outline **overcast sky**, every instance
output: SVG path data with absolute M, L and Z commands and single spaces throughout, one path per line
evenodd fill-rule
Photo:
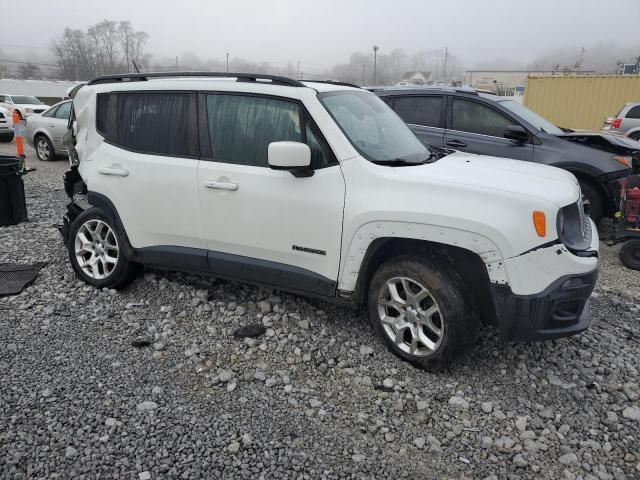
M 146 31 L 150 36 L 148 49 L 156 57 L 171 57 L 190 51 L 204 58 L 223 58 L 226 53 L 254 61 L 267 61 L 275 65 L 300 60 L 309 70 L 347 61 L 350 52 L 369 51 L 375 43 L 383 52 L 398 47 L 410 52 L 448 47 L 465 65 L 473 67 L 475 63 L 499 58 L 531 60 L 537 55 L 557 47 L 591 45 L 610 42 L 640 48 L 640 0 L 436 0 L 321 0 L 317 1 L 299 0 L 180 0 L 176 1 L 128 0 L 30 0 L 12 2 L 1 0 L 5 7 L 0 47 L 6 57 L 14 46 L 29 46 L 44 55 L 52 39 L 60 35 L 65 26 L 83 29 L 103 19 L 130 20 L 135 28 Z

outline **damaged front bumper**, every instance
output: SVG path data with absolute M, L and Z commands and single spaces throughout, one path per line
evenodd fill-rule
M 560 278 L 541 293 L 533 295 L 517 295 L 513 293 L 508 285 L 495 285 L 491 287 L 499 328 L 504 339 L 517 342 L 546 340 L 573 335 L 581 332 L 588 328 L 591 322 L 589 299 L 596 283 L 598 273 L 597 269 L 589 273 L 580 275 L 572 275 Z
M 596 227 L 593 223 L 590 247 L 583 251 L 573 252 L 561 243 L 553 244 L 504 261 L 504 281 L 491 283 L 491 292 L 499 329 L 504 339 L 512 341 L 536 341 L 568 336 L 576 334 L 588 328 L 591 322 L 589 299 L 596 283 L 598 272 L 598 255 L 599 239 Z

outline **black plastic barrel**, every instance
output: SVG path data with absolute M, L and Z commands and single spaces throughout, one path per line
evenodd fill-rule
M 0 155 L 0 226 L 14 225 L 27 220 L 27 213 L 21 168 L 22 162 L 20 158 Z

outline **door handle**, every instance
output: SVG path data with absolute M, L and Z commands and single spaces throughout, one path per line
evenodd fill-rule
M 101 167 L 97 169 L 100 174 L 107 175 L 126 177 L 129 175 L 129 171 L 122 168 L 114 165 L 115 166 L 107 167 Z
M 207 180 L 204 184 L 206 188 L 217 189 L 221 189 L 225 190 L 236 191 L 239 189 L 239 185 L 235 183 L 229 182 L 224 182 L 213 180 Z
M 459 140 L 453 140 L 446 142 L 446 144 L 451 147 L 458 148 L 462 148 L 467 147 L 467 144 L 466 143 Z

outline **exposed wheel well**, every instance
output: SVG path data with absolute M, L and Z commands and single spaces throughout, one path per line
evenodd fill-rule
M 437 257 L 450 263 L 473 295 L 472 301 L 484 323 L 493 324 L 497 323 L 496 311 L 494 306 L 490 289 L 490 279 L 484 261 L 476 253 L 462 248 L 439 243 L 422 240 L 395 238 L 378 238 L 370 245 L 364 257 L 356 285 L 354 297 L 356 303 L 361 305 L 366 303 L 371 279 L 378 268 L 386 261 L 397 256 L 410 254 L 425 257 Z

